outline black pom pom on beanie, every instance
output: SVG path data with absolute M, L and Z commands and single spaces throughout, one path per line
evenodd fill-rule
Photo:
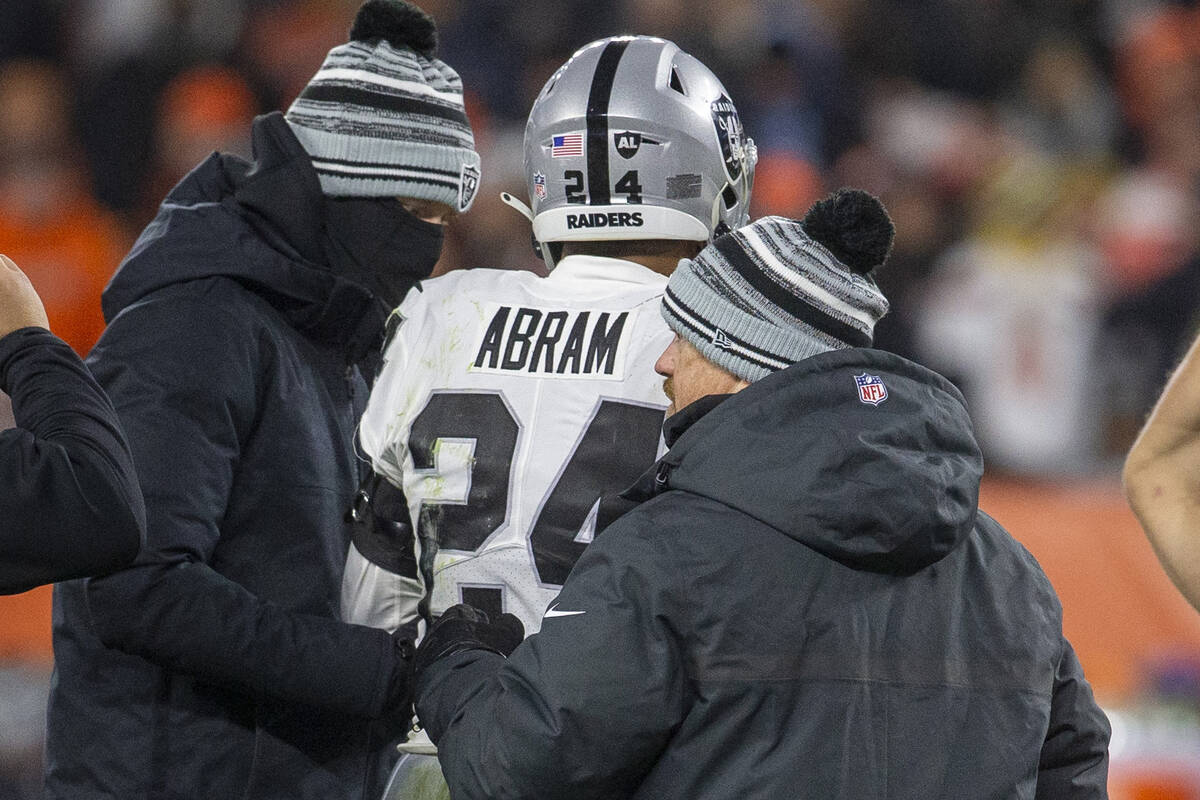
M 428 14 L 419 8 L 403 0 L 368 0 L 359 9 L 349 33 L 350 40 L 371 43 L 386 41 L 394 47 L 407 47 L 431 59 L 436 53 L 438 42 L 436 24 Z
M 809 209 L 801 223 L 804 230 L 811 238 L 824 246 L 846 267 L 857 274 L 866 275 L 884 264 L 889 254 L 894 237 L 895 228 L 886 210 L 877 198 L 863 190 L 842 188 L 817 202 Z

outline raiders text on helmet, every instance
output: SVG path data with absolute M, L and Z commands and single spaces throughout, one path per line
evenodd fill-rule
M 540 243 L 591 240 L 666 239 L 708 241 L 715 233 L 746 224 L 756 156 L 754 143 L 745 136 L 738 114 L 722 84 L 704 65 L 667 40 L 642 36 L 609 38 L 586 45 L 550 78 L 532 107 L 525 133 L 524 152 L 535 239 Z

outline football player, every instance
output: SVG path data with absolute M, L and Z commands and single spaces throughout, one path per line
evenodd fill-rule
M 463 601 L 494 615 L 511 611 L 533 633 L 580 553 L 620 508 L 616 496 L 656 459 L 666 398 L 653 364 L 672 337 L 658 309 L 667 278 L 681 258 L 694 256 L 711 237 L 746 223 L 756 152 L 723 85 L 704 65 L 669 41 L 643 36 L 599 40 L 583 47 L 545 83 L 531 110 L 524 137 L 524 165 L 532 210 L 508 195 L 504 199 L 531 218 L 536 245 L 551 272 L 544 278 L 527 271 L 482 268 L 453 272 L 419 285 L 395 312 L 399 321 L 359 429 L 359 441 L 375 472 L 353 513 L 362 521 L 347 561 L 341 601 L 345 620 L 393 630 Z
M 551 274 L 482 268 L 453 272 L 417 286 L 394 313 L 397 323 L 359 429 L 359 441 L 374 470 L 351 514 L 359 521 L 343 578 L 342 609 L 345 620 L 392 630 L 429 620 L 456 603 L 468 603 L 492 615 L 515 613 L 528 633 L 536 632 L 571 568 L 587 544 L 622 508 L 616 496 L 658 457 L 667 398 L 652 365 L 672 338 L 658 308 L 668 277 L 681 259 L 694 256 L 712 237 L 746 223 L 757 154 L 725 89 L 709 69 L 670 41 L 644 36 L 598 40 L 582 48 L 546 82 L 531 110 L 524 137 L 524 165 L 531 208 L 507 194 L 502 198 L 532 221 L 534 243 Z M 405 744 L 384 797 L 432 800 L 449 796 L 429 738 L 417 734 Z

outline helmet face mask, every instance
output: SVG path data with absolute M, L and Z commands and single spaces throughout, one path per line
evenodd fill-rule
M 641 36 L 603 39 L 583 47 L 548 80 L 534 104 L 525 131 L 524 151 L 527 182 L 532 207 L 534 236 L 547 256 L 549 242 L 655 239 L 703 241 L 748 221 L 749 198 L 757 155 L 723 86 L 705 66 L 667 40 Z

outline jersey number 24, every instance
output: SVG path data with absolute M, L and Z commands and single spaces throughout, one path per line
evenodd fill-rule
M 543 585 L 561 585 L 588 542 L 580 530 L 601 531 L 624 507 L 615 495 L 633 483 L 655 460 L 663 416 L 662 408 L 608 399 L 602 399 L 538 509 L 528 536 L 538 580 Z M 440 549 L 475 552 L 508 520 L 511 473 L 522 426 L 500 392 L 436 392 L 413 422 L 408 442 L 416 471 L 432 477 L 457 465 L 439 464 L 439 459 L 450 458 L 447 443 L 457 442 L 470 475 L 465 501 L 424 500 L 418 520 L 418 534 L 424 539 L 435 532 L 425 529 L 436 521 Z

